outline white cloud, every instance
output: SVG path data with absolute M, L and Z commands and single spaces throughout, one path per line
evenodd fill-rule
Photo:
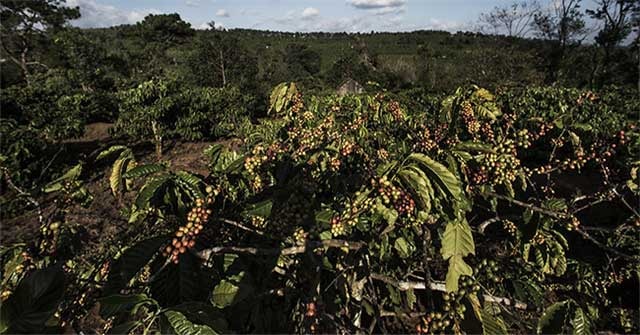
M 187 6 L 192 7 L 197 7 L 199 5 L 199 1 L 197 0 L 186 0 L 185 3 Z
M 347 0 L 347 3 L 354 7 L 358 9 L 371 9 L 388 8 L 399 7 L 404 6 L 407 2 L 407 0 Z
M 143 19 L 149 14 L 160 14 L 161 12 L 156 9 L 130 10 L 131 11 L 122 10 L 110 5 L 106 5 L 99 3 L 95 0 L 68 0 L 65 5 L 72 7 L 79 6 L 81 15 L 79 19 L 71 21 L 73 25 L 84 28 L 106 27 L 123 24 L 133 24 Z
M 374 14 L 380 16 L 394 14 L 401 14 L 406 12 L 406 7 L 402 6 L 403 7 L 388 7 L 380 8 L 374 11 Z
M 230 15 L 228 11 L 224 9 L 221 9 L 217 10 L 215 15 L 219 17 L 229 17 Z
M 318 9 L 311 7 L 306 7 L 302 12 L 302 18 L 305 19 L 310 19 L 318 16 L 320 12 L 319 11 Z

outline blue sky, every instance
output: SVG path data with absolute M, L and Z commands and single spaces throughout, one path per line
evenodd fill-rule
M 507 0 L 67 0 L 67 5 L 79 6 L 83 17 L 72 24 L 82 27 L 102 27 L 137 22 L 150 13 L 178 13 L 195 28 L 205 28 L 208 21 L 215 21 L 217 25 L 227 28 L 247 28 L 289 31 L 330 31 L 365 32 L 373 30 L 378 31 L 408 31 L 422 29 L 431 29 L 453 31 L 472 29 L 480 13 L 488 11 L 497 5 L 505 5 L 512 2 Z

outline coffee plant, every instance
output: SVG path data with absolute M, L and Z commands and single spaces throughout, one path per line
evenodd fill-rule
M 41 220 L 42 237 L 34 244 L 2 247 L 2 332 L 41 332 L 58 329 L 120 333 L 358 333 L 589 333 L 601 330 L 633 333 L 639 331 L 637 302 L 627 292 L 637 292 L 640 266 L 638 162 L 639 132 L 627 109 L 638 101 L 619 103 L 624 94 L 546 88 L 493 93 L 477 86 L 458 89 L 453 95 L 404 104 L 405 97 L 386 92 L 354 96 L 305 96 L 292 84 L 281 84 L 272 93 L 270 110 L 277 118 L 242 127 L 240 145 L 213 144 L 204 152 L 210 172 L 203 176 L 174 168 L 170 163 L 146 163 L 125 145 L 112 146 L 95 157 L 99 162 L 110 161 L 109 186 L 127 223 L 93 250 L 83 249 L 78 228 L 64 215 L 70 206 L 88 204 L 92 196 L 84 189 L 82 164 L 46 187 L 56 198 L 56 212 Z M 173 103 L 164 86 L 151 81 L 129 92 L 130 109 L 121 112 L 139 115 L 119 124 L 161 143 L 170 123 L 163 123 Z M 180 124 L 202 122 L 182 120 Z

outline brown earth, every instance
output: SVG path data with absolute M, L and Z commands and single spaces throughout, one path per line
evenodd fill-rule
M 124 227 L 127 223 L 127 219 L 122 213 L 123 207 L 111 193 L 108 180 L 111 161 L 93 164 L 90 157 L 114 144 L 120 144 L 110 136 L 109 130 L 113 125 L 109 123 L 96 123 L 87 125 L 85 133 L 82 137 L 64 142 L 66 157 L 60 157 L 71 164 L 75 164 L 79 159 L 84 159 L 88 162 L 84 169 L 86 183 L 85 186 L 95 199 L 88 208 L 77 206 L 72 207 L 67 215 L 67 221 L 76 223 L 85 229 L 89 244 L 100 243 L 101 237 L 112 235 Z M 207 160 L 203 152 L 207 147 L 216 142 L 173 142 L 166 144 L 162 160 L 169 163 L 172 170 L 184 170 L 204 176 L 208 175 Z M 30 210 L 17 217 L 5 220 L 0 223 L 0 245 L 8 245 L 12 243 L 30 241 L 38 234 L 39 226 L 37 211 Z M 152 144 L 139 144 L 132 147 L 136 157 L 140 162 L 149 163 L 157 161 Z M 44 196 L 38 199 L 43 213 L 46 218 L 54 210 L 53 197 L 49 196 Z M 238 139 L 217 142 L 231 146 L 237 146 Z M 133 199 L 131 194 L 123 199 L 123 204 L 129 204 Z

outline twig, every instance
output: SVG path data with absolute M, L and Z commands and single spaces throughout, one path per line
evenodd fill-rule
M 532 204 L 527 203 L 505 196 L 496 193 L 490 192 L 488 194 L 497 198 L 528 209 L 553 217 L 557 219 L 568 219 L 566 214 L 556 212 L 539 207 Z
M 577 228 L 574 230 L 586 239 L 592 242 L 602 249 L 603 249 L 617 255 L 618 256 L 628 260 L 635 261 L 640 260 L 636 257 L 631 256 L 623 253 L 607 246 L 603 244 L 591 236 L 583 230 L 579 228 Z
M 370 274 L 370 277 L 375 280 L 381 281 L 394 286 L 403 291 L 412 289 L 417 290 L 426 290 L 424 282 L 399 281 L 385 275 L 373 273 L 375 274 Z M 498 297 L 484 293 L 483 297 L 485 301 L 492 302 L 508 306 L 512 306 L 517 309 L 526 310 L 528 306 L 524 303 L 504 297 Z M 435 291 L 446 292 L 446 286 L 444 282 L 439 282 L 433 281 L 429 283 L 429 288 Z
M 346 248 L 350 250 L 357 250 L 366 246 L 366 243 L 359 241 L 351 241 L 331 239 L 332 240 L 312 241 L 308 241 L 305 245 L 297 246 L 281 249 L 276 248 L 268 249 L 263 249 L 251 247 L 221 246 L 206 249 L 196 252 L 196 256 L 204 260 L 209 260 L 212 255 L 228 253 L 235 254 L 264 255 L 291 255 L 304 253 L 309 248 L 314 249 L 319 247 L 330 248 Z
M 234 226 L 247 231 L 252 232 L 258 235 L 263 236 L 265 235 L 265 233 L 261 231 L 244 225 L 238 222 L 226 219 L 221 219 L 220 221 Z
M 25 197 L 29 202 L 35 206 L 38 214 L 38 220 L 41 226 L 44 222 L 44 218 L 39 202 L 34 199 L 30 194 L 24 191 L 15 185 L 12 180 L 10 176 L 9 170 L 6 168 L 0 168 L 2 171 L 8 186 L 12 188 L 20 195 Z

